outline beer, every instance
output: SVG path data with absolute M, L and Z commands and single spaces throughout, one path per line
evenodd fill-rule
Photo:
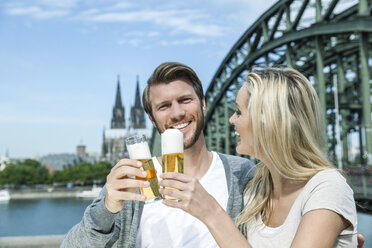
M 137 160 L 142 162 L 142 166 L 140 169 L 145 171 L 147 172 L 147 176 L 146 178 L 136 177 L 137 180 L 149 181 L 150 185 L 149 187 L 144 188 L 142 187 L 140 188 L 141 194 L 146 196 L 147 200 L 151 200 L 156 198 L 160 198 L 160 194 L 159 189 L 158 182 L 152 159 L 139 159 Z
M 144 137 L 134 136 L 126 139 L 126 143 L 128 152 L 131 159 L 136 159 L 142 162 L 142 166 L 140 169 L 147 172 L 147 178 L 136 177 L 137 180 L 149 181 L 150 186 L 145 188 L 140 187 L 141 194 L 146 196 L 146 203 L 154 202 L 154 201 L 162 199 L 159 191 L 158 181 L 151 156 L 151 151 L 150 153 L 149 147 Z
M 183 173 L 183 136 L 182 132 L 177 129 L 169 129 L 162 133 L 161 137 L 162 149 L 162 172 L 174 172 Z M 179 200 L 169 196 L 162 196 L 166 199 L 171 200 Z M 171 188 L 170 186 L 165 188 Z
M 183 153 L 174 153 L 172 154 L 168 154 L 162 155 L 162 169 L 163 173 L 166 172 L 174 172 L 183 173 Z

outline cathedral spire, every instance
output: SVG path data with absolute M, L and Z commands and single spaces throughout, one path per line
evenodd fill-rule
M 115 107 L 122 107 L 121 95 L 120 90 L 120 75 L 118 75 L 117 78 L 117 87 L 116 96 Z
M 117 89 L 115 103 L 115 105 L 113 109 L 113 116 L 111 122 L 111 127 L 112 129 L 119 128 L 125 128 L 125 112 L 124 108 L 122 104 L 120 89 L 120 77 L 118 74 Z
M 137 74 L 136 90 L 135 97 L 135 101 L 134 106 L 131 107 L 131 127 L 135 129 L 137 129 L 146 128 L 146 124 L 144 116 L 144 111 L 141 102 L 139 84 L 139 77 Z
M 134 106 L 138 108 L 142 108 L 141 103 L 140 93 L 139 86 L 139 76 L 137 75 L 136 91 L 135 101 L 135 105 Z

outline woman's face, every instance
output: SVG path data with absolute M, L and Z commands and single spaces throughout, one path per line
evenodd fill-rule
M 237 153 L 242 154 L 253 156 L 254 155 L 252 129 L 250 116 L 248 112 L 249 95 L 248 94 L 247 86 L 248 85 L 244 84 L 239 91 L 236 100 L 236 106 L 237 108 L 234 114 L 229 119 L 230 123 L 235 126 L 235 133 L 240 137 L 236 149 Z

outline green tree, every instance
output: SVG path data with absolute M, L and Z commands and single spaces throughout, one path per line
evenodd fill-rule
M 110 173 L 112 166 L 109 162 L 99 162 L 94 164 L 87 162 L 81 162 L 71 167 L 71 165 L 60 171 L 54 171 L 50 178 L 50 182 L 70 182 L 77 183 L 90 184 L 97 180 L 105 183 L 107 175 Z
M 62 183 L 72 182 L 75 183 L 91 184 L 95 181 L 105 182 L 107 176 L 110 172 L 112 165 L 107 162 L 99 162 L 95 164 L 87 162 L 81 162 L 73 166 L 71 164 L 62 170 L 56 170 L 50 175 L 48 174 L 48 170 L 37 161 L 31 159 L 27 159 L 22 163 L 9 165 L 2 171 L 0 171 L 0 185 L 10 184 L 21 185 L 29 185 L 51 183 L 55 182 Z
M 107 175 L 109 174 L 112 168 L 112 167 L 111 163 L 107 162 L 99 162 L 93 165 L 93 170 L 94 174 L 93 176 L 95 180 L 99 180 L 100 181 L 105 182 L 106 180 Z
M 7 166 L 4 170 L 0 172 L 0 185 L 9 184 L 14 184 L 19 185 L 26 184 L 24 185 L 45 184 L 48 180 L 48 170 L 44 167 L 36 160 L 27 159 L 23 163 L 19 164 L 12 164 Z

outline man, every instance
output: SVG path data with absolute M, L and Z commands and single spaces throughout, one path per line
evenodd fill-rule
M 118 247 L 218 247 L 215 241 L 204 224 L 192 216 L 180 210 L 165 206 L 161 201 L 144 205 L 145 197 L 137 193 L 136 188 L 149 186 L 148 182 L 134 179 L 134 176 L 146 177 L 146 173 L 139 169 L 141 165 L 135 160 L 121 159 L 112 169 L 107 178 L 107 182 L 99 197 L 86 209 L 83 219 L 69 231 L 64 240 L 61 247 L 111 247 L 116 243 Z M 253 172 L 253 165 L 248 159 L 212 152 L 207 150 L 202 130 L 204 123 L 205 100 L 201 83 L 196 74 L 190 67 L 179 63 L 167 62 L 157 67 L 149 79 L 143 94 L 143 102 L 145 110 L 156 129 L 161 133 L 170 128 L 178 128 L 184 135 L 184 173 L 199 181 L 202 186 L 210 193 L 229 214 L 233 218 L 240 212 L 243 206 L 243 191 Z M 160 172 L 160 158 L 153 158 L 155 168 Z
M 133 179 L 133 176 L 146 177 L 136 160 L 122 159 L 113 168 L 107 178 L 107 182 L 101 194 L 86 210 L 82 221 L 70 230 L 63 241 L 62 247 L 111 247 L 116 241 L 118 247 L 218 247 L 215 241 L 204 224 L 192 216 L 182 211 L 165 206 L 161 201 L 144 205 L 145 197 L 135 192 L 136 188 L 149 186 L 148 182 Z M 205 100 L 201 83 L 195 72 L 189 67 L 179 63 L 170 62 L 164 63 L 157 67 L 149 79 L 148 84 L 143 94 L 143 102 L 145 110 L 156 129 L 161 133 L 170 128 L 178 128 L 184 135 L 184 173 L 189 175 L 200 181 L 202 185 L 226 210 L 233 219 L 241 211 L 243 204 L 243 191 L 246 184 L 253 172 L 253 165 L 248 159 L 212 152 L 207 150 L 203 132 Z M 160 157 L 153 161 L 159 173 Z

